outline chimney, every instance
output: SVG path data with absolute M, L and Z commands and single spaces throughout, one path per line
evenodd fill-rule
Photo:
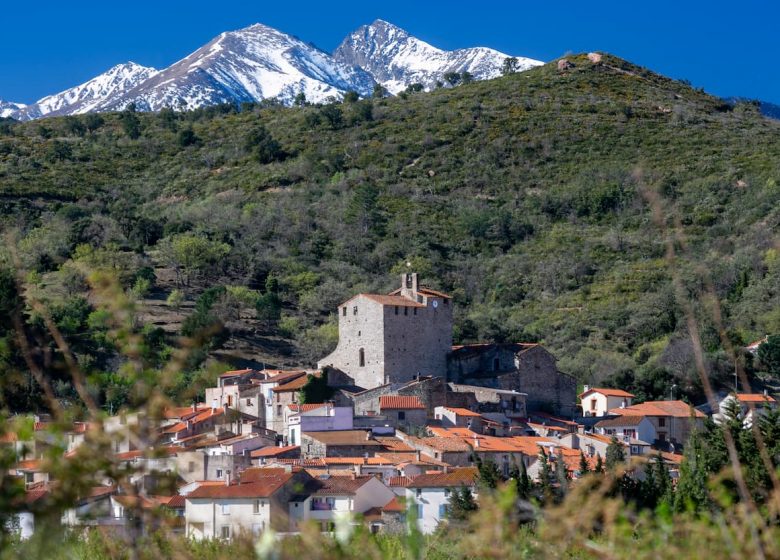
M 474 446 L 475 448 L 479 448 L 480 446 L 479 440 L 477 436 L 475 434 L 474 439 Z
M 590 389 L 589 385 L 587 384 L 586 383 L 583 387 L 583 393 L 587 393 Z
M 768 389 L 764 389 L 763 393 L 764 397 L 768 397 Z
M 352 472 L 350 476 L 350 477 L 352 480 L 356 480 L 357 477 L 355 472 Z
M 420 462 L 421 460 L 421 452 L 419 449 L 415 451 L 415 457 L 417 462 Z
M 369 430 L 370 431 L 366 431 L 366 441 L 370 441 L 372 439 L 371 435 L 371 431 Z
M 230 486 L 231 482 L 231 471 L 229 470 L 226 471 L 225 482 L 225 486 Z
M 625 398 L 624 398 L 621 403 L 620 409 L 626 408 L 627 404 L 627 402 Z
M 197 404 L 198 403 L 194 402 L 192 404 L 192 412 L 197 412 Z

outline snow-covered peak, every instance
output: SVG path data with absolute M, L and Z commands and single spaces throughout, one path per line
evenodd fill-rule
M 140 110 L 157 110 L 163 107 L 191 108 L 220 103 L 236 103 L 274 97 L 283 102 L 291 102 L 297 94 L 304 93 L 309 101 L 322 101 L 331 96 L 338 97 L 347 90 L 353 89 L 362 94 L 369 94 L 374 84 L 370 75 L 359 69 L 336 61 L 328 54 L 294 37 L 262 24 L 255 24 L 245 28 L 221 34 L 199 49 L 101 109 L 120 109 L 132 101 Z
M 397 93 L 413 83 L 421 83 L 427 88 L 433 88 L 437 82 L 444 82 L 444 75 L 450 72 L 468 72 L 476 79 L 489 79 L 499 76 L 504 62 L 509 55 L 488 48 L 482 47 L 444 51 L 412 36 L 404 30 L 384 20 L 376 20 L 372 24 L 360 27 L 348 36 L 334 52 L 336 60 L 363 68 L 392 93 Z M 518 70 L 524 70 L 543 63 L 527 58 L 518 57 Z
M 56 94 L 44 97 L 33 104 L 19 111 L 18 116 L 22 119 L 37 118 L 43 116 L 65 115 L 86 113 L 94 110 L 107 100 L 139 84 L 157 73 L 156 69 L 143 66 L 131 61 L 113 67 L 101 74 L 84 83 Z
M 23 104 L 8 102 L 0 99 L 0 118 L 13 117 L 19 110 L 24 108 L 26 106 Z

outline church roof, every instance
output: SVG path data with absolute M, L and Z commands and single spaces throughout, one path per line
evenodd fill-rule
M 446 299 L 452 299 L 450 295 L 425 287 L 418 287 L 417 293 L 427 296 L 432 297 L 438 297 Z M 397 289 L 393 291 L 388 295 L 395 296 L 401 294 L 401 289 Z

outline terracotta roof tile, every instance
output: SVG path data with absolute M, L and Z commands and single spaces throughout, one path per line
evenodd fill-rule
M 418 396 L 408 396 L 386 395 L 384 396 L 380 396 L 379 400 L 380 410 L 387 410 L 400 409 L 405 410 L 422 409 L 426 408 Z
M 219 499 L 242 498 L 266 498 L 271 496 L 292 478 L 295 474 L 287 472 L 277 474 L 271 474 L 260 477 L 250 482 L 237 484 L 212 486 L 201 486 L 194 490 L 186 496 L 186 499 L 193 499 L 214 498 Z
M 599 393 L 605 395 L 605 396 L 618 397 L 634 398 L 636 396 L 632 394 L 623 390 L 610 388 L 595 388 L 591 387 L 586 391 L 580 394 L 579 397 L 581 398 L 586 395 L 592 393 Z
M 388 503 L 381 508 L 383 512 L 394 513 L 402 512 L 406 511 L 397 496 L 391 499 Z
M 407 476 L 393 476 L 388 478 L 388 486 L 393 487 L 408 487 L 412 480 L 412 478 Z
M 371 432 L 366 430 L 338 430 L 336 431 L 330 431 L 304 432 L 303 435 L 309 437 L 327 445 L 349 445 L 372 446 L 380 447 L 383 444 L 370 436 Z
M 250 456 L 254 458 L 257 457 L 273 457 L 284 454 L 293 452 L 300 449 L 300 446 L 290 446 L 280 447 L 270 446 L 250 452 Z
M 256 371 L 252 369 L 244 369 L 238 370 L 228 371 L 219 375 L 220 378 L 235 377 L 247 374 Z
M 301 389 L 308 381 L 308 375 L 304 375 L 297 377 L 291 381 L 282 384 L 272 389 L 272 391 L 277 392 L 286 392 L 297 391 Z M 319 377 L 319 373 L 313 373 L 314 377 Z
M 481 417 L 480 414 L 464 408 L 450 407 L 444 407 L 445 410 L 455 413 L 459 416 L 472 417 Z
M 326 475 L 316 480 L 319 486 L 314 493 L 316 495 L 353 495 L 363 486 L 375 477 L 372 475 L 354 476 L 332 475 Z
M 603 428 L 630 426 L 637 426 L 647 417 L 639 415 L 634 416 L 632 415 L 622 415 L 615 418 L 602 420 L 595 424 L 596 427 Z
M 698 418 L 704 418 L 705 414 L 691 407 L 690 405 L 682 401 L 647 401 L 647 402 L 623 408 L 614 409 L 609 411 L 610 414 L 625 415 L 660 416 L 666 416 L 682 418 L 690 418 L 692 413 Z
M 736 395 L 739 402 L 746 403 L 766 403 L 764 402 L 772 403 L 776 403 L 776 400 L 772 397 L 761 393 L 753 394 L 740 393 Z
M 318 409 L 325 406 L 327 403 L 313 403 L 309 404 L 289 404 L 288 409 L 294 412 L 307 412 Z
M 456 468 L 446 472 L 423 474 L 416 476 L 407 487 L 412 488 L 432 488 L 449 487 L 470 486 L 474 485 L 478 472 L 476 468 L 472 467 L 466 467 L 462 468 Z

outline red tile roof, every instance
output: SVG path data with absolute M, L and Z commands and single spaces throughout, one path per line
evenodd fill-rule
M 301 389 L 308 381 L 308 375 L 302 375 L 290 381 L 280 385 L 271 390 L 278 393 L 283 392 L 288 392 L 297 391 Z M 315 373 L 314 376 L 319 378 L 319 374 Z
M 339 430 L 335 431 L 304 432 L 304 436 L 309 437 L 327 445 L 366 446 L 382 446 L 382 443 L 370 436 L 372 432 L 365 430 Z
M 434 290 L 430 288 L 424 287 L 418 287 L 417 292 L 423 295 L 443 298 L 448 299 L 452 299 L 451 296 L 439 291 Z M 396 289 L 387 295 L 395 296 L 400 294 L 402 290 L 400 289 Z
M 423 474 L 416 476 L 407 487 L 412 488 L 437 488 L 446 487 L 473 486 L 478 474 L 477 468 L 473 467 L 465 467 L 452 469 L 446 472 Z
M 185 507 L 185 496 L 177 495 L 170 498 L 165 505 L 167 507 L 173 509 L 180 509 Z
M 375 478 L 373 475 L 352 476 L 346 475 L 327 475 L 318 479 L 319 487 L 314 493 L 316 495 L 326 495 L 330 496 L 347 495 L 353 495 L 362 487 L 371 480 Z
M 704 418 L 705 414 L 697 410 L 686 403 L 678 400 L 679 401 L 648 401 L 644 403 L 623 408 L 614 409 L 609 411 L 610 414 L 625 415 L 658 416 L 666 416 L 682 418 L 689 418 L 692 413 L 698 418 Z
M 291 411 L 296 412 L 307 412 L 318 409 L 325 406 L 327 403 L 312 403 L 310 404 L 289 404 L 288 407 Z
M 271 446 L 252 451 L 250 454 L 251 457 L 273 457 L 298 450 L 300 449 L 300 446 L 290 446 L 280 447 Z
M 380 410 L 404 409 L 403 410 L 424 409 L 426 408 L 418 396 L 405 396 L 387 395 L 385 396 L 380 396 L 379 400 Z
M 636 396 L 632 394 L 623 390 L 610 388 L 594 388 L 592 387 L 585 391 L 579 395 L 580 398 L 591 393 L 599 393 L 611 397 L 620 397 L 633 398 Z
M 464 408 L 450 407 L 444 407 L 445 410 L 452 412 L 459 416 L 472 417 L 480 417 L 480 414 Z
M 277 474 L 269 474 L 259 478 L 251 482 L 237 484 L 212 486 L 201 486 L 194 490 L 186 496 L 186 499 L 202 499 L 259 498 L 267 498 L 271 496 L 289 481 L 292 479 L 295 473 L 285 472 Z
M 244 369 L 242 370 L 238 370 L 228 371 L 224 373 L 219 375 L 220 378 L 234 377 L 244 375 L 252 372 L 256 370 L 250 369 Z
M 630 426 L 637 426 L 647 417 L 639 415 L 634 416 L 632 415 L 623 415 L 615 418 L 602 420 L 595 424 L 596 427 L 603 428 Z
M 776 401 L 773 397 L 760 393 L 756 394 L 738 393 L 736 396 L 739 402 L 746 403 L 763 403 L 767 402 L 771 403 L 775 403 Z
M 412 480 L 412 478 L 405 476 L 393 476 L 388 478 L 388 486 L 393 487 L 408 487 Z
M 404 512 L 405 510 L 403 506 L 397 496 L 391 499 L 386 505 L 381 508 L 383 512 Z

